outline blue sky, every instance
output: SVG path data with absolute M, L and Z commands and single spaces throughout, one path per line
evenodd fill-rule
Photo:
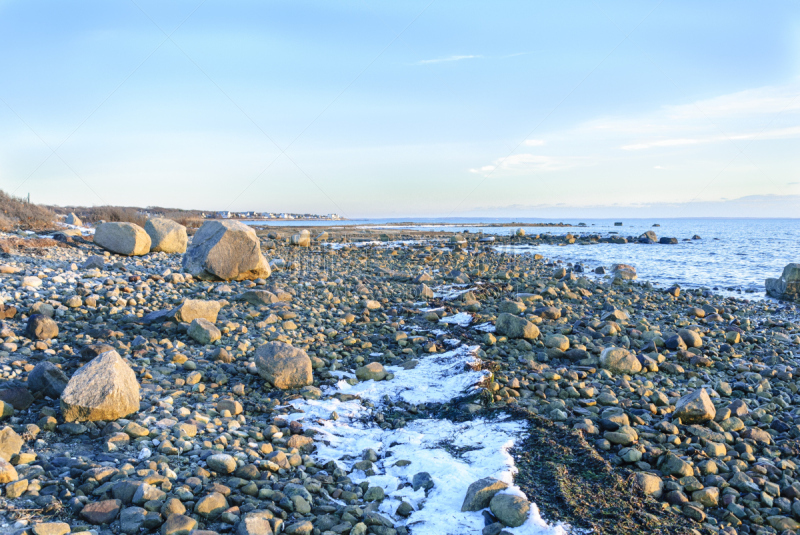
M 0 1 L 0 133 L 0 188 L 44 203 L 154 205 L 190 208 L 338 213 L 348 216 L 558 215 L 559 209 L 585 211 L 587 217 L 634 209 L 662 217 L 727 213 L 731 215 L 795 215 L 800 187 L 800 5 L 795 2 L 472 2 L 466 1 L 347 2 L 92 1 L 72 2 Z M 735 201 L 752 195 L 767 201 L 754 204 Z

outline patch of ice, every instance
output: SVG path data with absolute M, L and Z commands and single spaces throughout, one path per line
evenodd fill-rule
M 346 383 L 340 387 L 340 392 L 357 396 L 375 403 L 381 403 L 384 396 L 414 404 L 429 402 L 442 403 L 449 401 L 470 389 L 489 374 L 485 371 L 474 371 L 480 361 L 474 354 L 479 346 L 464 347 L 443 353 L 435 354 L 420 360 L 415 368 L 407 370 L 397 366 L 386 366 L 386 370 L 394 374 L 395 378 L 389 381 L 364 381 L 352 386 Z
M 334 398 L 319 400 L 294 399 L 289 403 L 298 411 L 287 416 L 291 420 L 303 420 L 305 427 L 316 431 L 317 449 L 314 455 L 321 464 L 332 460 L 348 469 L 361 458 L 365 449 L 374 449 L 380 457 L 373 467 L 377 475 L 368 476 L 361 470 L 349 475 L 354 482 L 368 481 L 370 486 L 381 486 L 387 495 L 378 508 L 380 513 L 409 528 L 412 535 L 468 535 L 481 533 L 485 523 L 481 512 L 460 512 L 468 484 L 485 477 L 495 477 L 513 486 L 506 492 L 523 493 L 513 485 L 514 463 L 509 451 L 517 438 L 525 432 L 524 424 L 506 419 L 489 421 L 481 419 L 458 423 L 445 420 L 425 419 L 416 420 L 399 429 L 383 429 L 375 424 L 370 410 L 358 400 L 344 401 Z M 335 388 L 326 389 L 326 394 L 342 393 L 353 394 L 381 409 L 387 398 L 395 402 L 401 400 L 414 404 L 448 401 L 472 389 L 487 373 L 475 370 L 477 346 L 465 347 L 422 358 L 414 369 L 387 366 L 395 377 L 388 381 L 367 381 L 351 385 L 341 380 Z M 504 529 L 516 535 L 565 535 L 567 531 L 564 526 L 549 526 L 541 517 L 535 504 L 531 504 L 529 518 L 523 526 Z M 418 472 L 428 472 L 435 484 L 427 493 L 406 486 Z M 395 511 L 402 501 L 410 503 L 415 509 L 407 519 L 396 516 Z M 396 466 L 399 460 L 412 461 L 407 467 Z M 334 411 L 339 419 L 331 419 Z
M 440 319 L 439 323 L 451 324 L 455 324 L 463 327 L 467 327 L 473 320 L 473 316 L 470 314 L 465 312 L 461 312 L 456 314 L 452 316 L 447 316 Z
M 486 322 L 472 327 L 476 330 L 484 332 L 492 333 L 496 331 L 496 329 L 495 325 L 491 324 L 490 322 Z
M 452 284 L 434 288 L 433 287 L 434 297 L 440 298 L 445 301 L 453 300 L 468 292 L 476 290 L 478 288 L 462 284 Z

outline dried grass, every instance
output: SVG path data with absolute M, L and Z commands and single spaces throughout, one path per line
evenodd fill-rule
M 15 197 L 0 190 L 0 230 L 8 232 L 18 229 L 38 231 L 41 230 L 48 230 L 54 228 L 56 218 L 55 213 L 45 207 L 27 202 L 23 199 Z

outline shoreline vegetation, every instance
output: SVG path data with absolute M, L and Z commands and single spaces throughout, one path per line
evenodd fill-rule
M 22 535 L 34 524 L 61 534 L 90 527 L 101 533 L 180 533 L 203 528 L 211 533 L 386 534 L 423 533 L 431 507 L 447 502 L 442 476 L 415 470 L 415 456 L 396 457 L 393 444 L 378 443 L 339 455 L 322 429 L 347 425 L 352 407 L 366 429 L 395 431 L 436 419 L 456 423 L 508 418 L 524 426 L 509 452 L 515 466 L 514 491 L 477 472 L 458 492 L 464 507 L 432 512 L 443 515 L 483 515 L 481 534 L 534 533 L 534 503 L 554 533 L 589 529 L 598 534 L 675 533 L 782 534 L 800 531 L 800 411 L 797 306 L 791 301 L 749 300 L 701 290 L 658 287 L 638 279 L 632 265 L 599 266 L 590 276 L 580 266 L 531 255 L 502 255 L 495 246 L 580 237 L 503 236 L 401 229 L 389 231 L 331 226 L 302 231 L 294 227 L 248 227 L 237 221 L 205 221 L 192 230 L 167 217 L 150 219 L 141 227 L 126 221 L 133 209 L 98 208 L 91 217 L 107 216 L 93 234 L 67 228 L 48 238 L 4 232 L 0 257 L 0 416 L 0 531 Z M 403 393 L 404 385 L 385 385 L 457 347 L 474 348 L 475 360 L 464 369 L 438 370 L 445 376 L 480 373 L 481 379 L 453 399 L 369 398 L 370 384 Z M 47 211 L 15 205 L 4 216 L 19 226 L 46 220 Z M 454 463 L 466 461 L 475 447 L 446 440 L 436 446 Z M 302 418 L 324 401 L 338 409 Z M 25 202 L 5 196 L 4 204 Z

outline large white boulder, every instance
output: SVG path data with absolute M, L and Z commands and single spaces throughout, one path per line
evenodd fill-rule
M 129 256 L 134 256 L 147 254 L 150 250 L 151 242 L 151 238 L 145 230 L 134 223 L 124 222 L 108 222 L 99 224 L 96 228 L 94 238 L 94 243 L 114 253 Z
M 139 411 L 140 389 L 135 373 L 115 350 L 102 353 L 75 372 L 61 395 L 61 412 L 66 422 L 85 421 L 112 421 Z
M 155 252 L 176 253 L 185 253 L 187 248 L 188 239 L 186 227 L 172 220 L 164 218 L 154 218 L 148 220 L 145 225 L 145 230 L 151 239 L 151 251 Z
M 195 277 L 206 280 L 244 280 L 270 277 L 271 272 L 268 262 L 261 253 L 259 240 L 253 228 L 238 221 L 207 221 L 195 235 L 183 258 L 183 268 Z

